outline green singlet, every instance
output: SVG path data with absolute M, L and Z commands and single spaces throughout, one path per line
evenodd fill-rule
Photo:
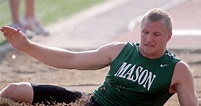
M 174 70 L 175 66 L 180 60 L 180 59 L 176 57 L 176 56 L 167 50 L 166 51 L 162 57 L 155 59 L 150 59 L 145 57 L 140 53 L 139 48 L 140 43 L 127 43 L 126 45 L 116 58 L 114 60 L 111 64 L 110 70 L 107 75 L 105 79 L 105 82 L 100 87 L 95 90 L 94 91 L 94 97 L 97 102 L 102 106 L 161 106 L 174 94 L 168 92 L 171 84 L 172 77 Z

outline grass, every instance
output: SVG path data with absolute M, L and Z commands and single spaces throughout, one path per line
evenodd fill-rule
M 53 24 L 59 20 L 65 18 L 67 18 L 72 15 L 79 12 L 84 10 L 97 4 L 105 1 L 107 0 L 35 0 L 35 13 L 37 18 L 41 21 L 44 26 L 49 26 L 47 25 Z M 12 22 L 10 9 L 9 4 L 9 0 L 0 0 L 0 27 L 4 25 L 10 25 Z M 27 0 L 21 0 L 20 9 L 20 13 L 19 11 L 20 17 L 23 17 L 25 10 L 25 1 Z M 6 42 L 6 41 L 2 34 L 0 34 L 0 45 Z

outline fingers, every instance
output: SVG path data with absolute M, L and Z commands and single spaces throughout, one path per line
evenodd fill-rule
M 3 32 L 18 33 L 21 33 L 20 28 L 16 29 L 12 27 L 7 26 L 3 26 L 0 30 Z
M 13 33 L 17 31 L 17 29 L 7 26 L 3 26 L 2 28 L 2 32 L 8 32 Z
M 20 29 L 16 29 L 8 26 L 3 26 L 1 29 L 2 33 L 3 31 L 4 36 L 10 36 L 18 34 L 20 34 Z
M 1 31 L 2 31 L 4 36 L 6 37 L 7 36 L 11 36 L 12 34 L 12 33 L 6 30 L 5 27 L 2 27 Z

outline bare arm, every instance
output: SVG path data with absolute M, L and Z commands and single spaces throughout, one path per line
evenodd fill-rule
M 190 68 L 187 64 L 182 61 L 178 63 L 177 64 L 175 68 L 175 71 L 173 76 L 173 80 L 175 81 L 173 86 L 174 86 L 175 89 L 178 95 L 178 98 L 181 106 L 198 106 L 198 99 L 197 95 L 195 91 L 194 85 L 194 81 L 193 77 L 192 72 L 190 69 Z
M 112 43 L 101 47 L 95 50 L 86 51 L 80 52 L 74 52 L 63 49 L 49 47 L 38 44 L 31 41 L 27 39 L 26 35 L 21 32 L 18 30 L 8 27 L 2 27 L 1 31 L 2 31 L 4 35 L 8 40 L 15 48 L 19 50 L 27 53 L 33 57 L 46 64 L 52 66 L 60 68 L 77 69 L 82 69 L 80 70 L 89 69 L 97 69 L 102 68 L 109 65 L 113 60 L 119 53 L 121 51 L 125 44 L 123 43 Z
M 30 47 L 27 49 L 26 53 L 27 53 L 33 57 L 49 65 L 60 68 L 75 69 L 85 70 L 98 69 L 102 68 L 109 65 L 113 60 L 119 53 L 124 46 L 124 44 L 110 43 L 112 44 L 105 45 L 97 49 L 93 50 L 77 52 L 69 51 L 64 49 L 56 48 L 49 47 L 41 45 L 34 43 L 32 43 Z

